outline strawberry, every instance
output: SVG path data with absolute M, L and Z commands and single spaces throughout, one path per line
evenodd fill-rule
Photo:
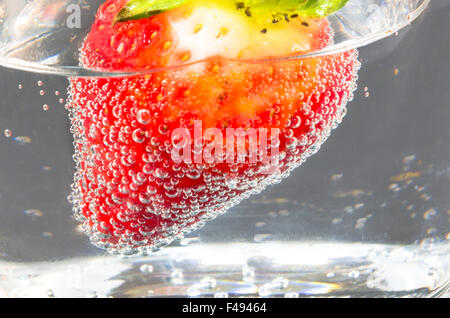
M 345 107 L 355 88 L 358 65 L 356 50 L 320 57 L 251 63 L 243 60 L 294 55 L 322 48 L 330 44 L 331 33 L 326 19 L 307 18 L 293 14 L 282 21 L 267 21 L 249 16 L 250 8 L 233 7 L 213 2 L 193 0 L 173 9 L 146 18 L 114 23 L 126 0 L 108 0 L 100 7 L 95 22 L 83 46 L 81 60 L 86 67 L 106 71 L 128 71 L 153 69 L 146 74 L 112 78 L 74 78 L 70 80 L 71 100 L 69 104 L 75 143 L 77 169 L 71 197 L 76 215 L 94 244 L 113 253 L 130 254 L 147 254 L 197 229 L 249 196 L 260 192 L 270 185 L 280 181 L 317 151 L 345 114 Z M 229 139 L 227 132 L 234 130 L 246 133 L 252 130 L 269 131 L 267 143 L 261 146 L 261 135 L 258 141 L 249 137 L 241 144 L 235 139 Z M 194 139 L 184 143 L 175 133 L 180 130 Z M 219 151 L 230 140 L 232 152 Z M 189 161 L 173 155 L 187 152 Z M 205 135 L 211 129 L 218 134 L 209 139 Z M 265 158 L 262 153 L 273 154 Z

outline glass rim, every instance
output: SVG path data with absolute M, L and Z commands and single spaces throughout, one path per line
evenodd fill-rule
M 396 33 L 409 25 L 419 17 L 425 10 L 428 6 L 431 0 L 421 0 L 421 2 L 414 11 L 409 12 L 406 19 L 381 31 L 373 33 L 366 37 L 345 40 L 339 43 L 330 45 L 322 49 L 316 51 L 284 57 L 263 58 L 253 59 L 237 59 L 221 57 L 212 57 L 187 63 L 184 63 L 156 68 L 132 71 L 115 71 L 90 69 L 82 66 L 68 66 L 62 65 L 58 66 L 42 64 L 38 62 L 31 62 L 20 59 L 0 56 L 0 65 L 8 68 L 36 73 L 69 77 L 117 77 L 136 76 L 180 69 L 194 65 L 204 63 L 216 59 L 222 61 L 233 63 L 256 64 L 274 63 L 311 58 L 334 54 L 358 48 L 388 37 Z

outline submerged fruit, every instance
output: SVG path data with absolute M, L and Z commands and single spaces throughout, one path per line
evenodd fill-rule
M 96 20 L 83 48 L 83 63 L 88 67 L 101 70 L 118 71 L 168 66 L 173 59 L 188 59 L 201 54 L 203 61 L 181 67 L 156 71 L 143 75 L 115 78 L 71 78 L 71 100 L 69 107 L 75 139 L 77 169 L 72 197 L 75 212 L 94 244 L 113 253 L 132 254 L 146 254 L 200 227 L 242 200 L 279 181 L 316 152 L 345 114 L 345 106 L 354 91 L 358 64 L 355 50 L 323 57 L 292 60 L 251 63 L 229 60 L 242 51 L 250 58 L 257 55 L 290 55 L 292 47 L 280 42 L 278 37 L 267 37 L 264 44 L 248 39 L 256 48 L 239 41 L 233 32 L 237 30 L 259 30 L 260 24 L 250 25 L 231 11 L 219 14 L 220 7 L 209 6 L 183 7 L 146 19 L 113 24 L 114 18 L 126 1 L 109 0 L 101 7 Z M 306 26 L 286 23 L 284 38 L 304 47 L 302 52 L 329 45 L 331 32 L 325 19 L 309 19 Z M 222 28 L 223 46 L 206 45 L 216 30 Z M 204 42 L 196 42 L 190 37 L 204 31 Z M 193 32 L 184 38 L 180 36 L 184 29 Z M 297 32 L 299 36 L 290 38 L 292 32 Z

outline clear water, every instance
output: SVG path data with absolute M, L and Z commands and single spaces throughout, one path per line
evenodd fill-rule
M 450 52 L 448 35 L 450 3 L 436 0 L 419 20 L 396 35 L 360 49 L 361 68 L 354 100 L 348 106 L 347 116 L 320 151 L 283 182 L 245 201 L 203 228 L 153 255 L 144 257 L 123 257 L 111 256 L 91 245 L 72 216 L 72 208 L 67 200 L 74 173 L 72 138 L 65 104 L 68 84 L 64 77 L 1 69 L 0 148 L 0 297 L 149 297 L 166 296 L 221 297 L 255 296 L 266 297 L 346 297 L 435 297 L 445 295 L 450 283 L 449 231 L 450 199 L 450 126 L 449 94 L 450 66 L 445 61 Z
M 15 68 L 44 73 L 55 73 L 65 75 L 94 76 L 105 76 L 105 74 L 86 69 L 80 66 L 79 59 L 79 50 L 94 20 L 98 7 L 104 0 L 0 0 L 0 64 Z M 392 34 L 414 21 L 426 8 L 431 0 L 351 0 L 344 8 L 328 18 L 334 32 L 334 45 L 321 50 L 309 53 L 308 55 L 323 55 L 368 44 Z

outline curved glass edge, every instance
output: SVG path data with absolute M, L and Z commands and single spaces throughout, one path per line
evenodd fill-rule
M 80 66 L 53 66 L 32 62 L 28 62 L 20 59 L 0 57 L 0 65 L 9 68 L 36 73 L 56 75 L 67 77 L 112 77 L 135 76 L 145 74 L 178 69 L 192 65 L 205 62 L 205 60 L 201 60 L 190 63 L 186 63 L 162 68 L 132 72 L 111 72 L 92 70 L 84 68 Z M 315 57 L 333 54 L 353 49 L 367 45 L 392 35 L 409 25 L 419 17 L 425 10 L 428 6 L 431 0 L 423 0 L 422 4 L 415 10 L 408 14 L 408 18 L 404 21 L 394 25 L 387 30 L 374 33 L 366 37 L 346 40 L 338 44 L 335 44 L 321 50 L 304 54 L 294 56 L 286 57 L 251 60 L 225 59 L 225 61 L 254 64 L 261 63 L 278 62 L 299 59 Z

